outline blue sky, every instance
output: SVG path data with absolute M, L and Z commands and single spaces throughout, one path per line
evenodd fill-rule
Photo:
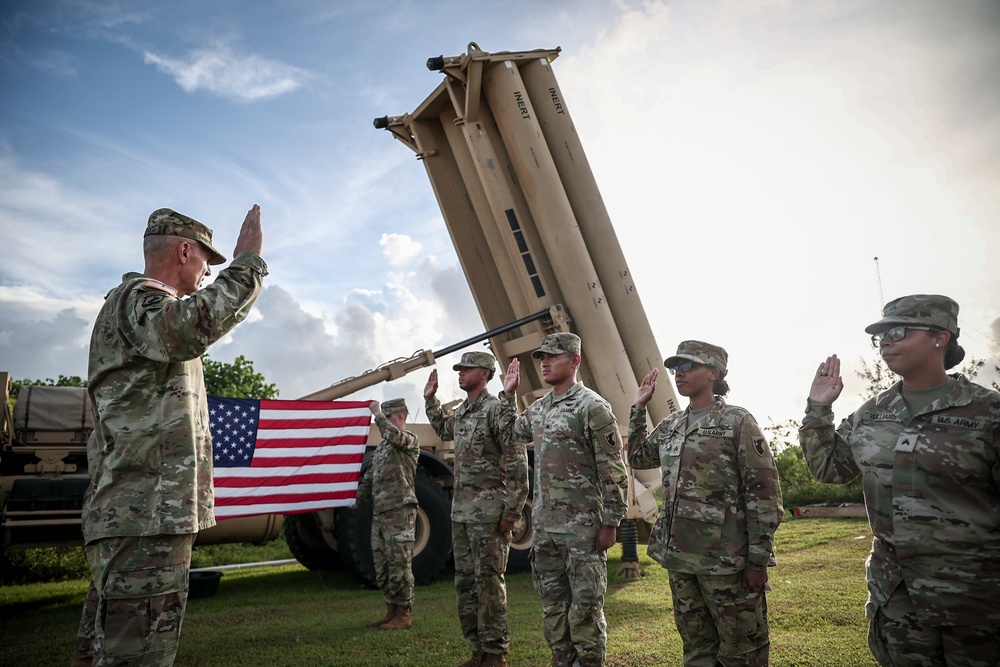
M 483 330 L 422 166 L 410 151 L 370 125 L 373 117 L 411 112 L 441 80 L 423 64 L 430 55 L 460 55 L 473 40 L 487 51 L 562 47 L 554 67 L 665 357 L 684 338 L 720 343 L 730 351 L 731 402 L 748 407 L 761 422 L 799 418 L 815 364 L 832 351 L 844 357 L 849 385 L 837 413 L 854 408 L 861 384 L 851 373 L 872 351 L 862 328 L 878 318 L 882 301 L 913 292 L 947 293 L 961 304 L 962 343 L 971 357 L 1000 358 L 1000 86 L 1000 2 L 963 0 L 696 2 L 319 2 L 6 1 L 0 7 L 0 364 L 16 378 L 85 375 L 88 332 L 104 295 L 126 271 L 141 270 L 140 236 L 150 211 L 167 205 L 213 226 L 218 248 L 230 254 L 244 212 L 255 202 L 262 205 L 269 276 L 253 316 L 210 353 L 225 362 L 243 353 L 290 399 L 421 348 L 438 349 Z M 426 371 L 364 393 L 364 399 L 401 395 L 418 404 Z M 441 395 L 460 393 L 446 371 Z

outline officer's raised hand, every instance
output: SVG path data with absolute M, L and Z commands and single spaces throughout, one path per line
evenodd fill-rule
M 259 205 L 254 204 L 247 214 L 241 228 L 234 250 L 234 258 L 243 252 L 250 252 L 260 256 L 262 249 L 262 241 L 263 239 L 261 221 L 261 213 Z

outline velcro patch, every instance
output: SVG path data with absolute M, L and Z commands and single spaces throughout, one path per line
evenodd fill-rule
M 934 415 L 931 420 L 934 425 L 951 426 L 975 430 L 983 430 L 986 424 L 985 420 L 977 420 L 945 415 Z
M 867 421 L 884 421 L 901 422 L 900 418 L 895 414 L 891 412 L 881 412 L 867 411 L 862 415 L 862 420 Z
M 732 438 L 734 435 L 734 430 L 730 425 L 725 427 L 702 427 L 697 430 L 697 434 L 709 437 L 722 438 Z
M 756 438 L 752 438 L 753 446 L 755 450 L 759 456 L 764 456 L 766 444 L 764 437 Z
M 169 286 L 159 281 L 150 279 L 142 284 L 143 288 L 155 289 L 166 293 L 171 296 L 177 296 L 177 289 Z

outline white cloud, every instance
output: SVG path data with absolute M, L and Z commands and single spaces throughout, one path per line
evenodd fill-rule
M 216 45 L 212 47 L 194 50 L 183 58 L 171 58 L 148 51 L 144 51 L 144 61 L 172 77 L 181 88 L 187 92 L 203 90 L 225 97 L 246 102 L 274 97 L 296 90 L 309 75 L 302 69 L 252 54 L 238 54 L 226 45 Z
M 409 263 L 422 252 L 423 248 L 421 244 L 410 237 L 406 235 L 391 233 L 383 233 L 379 242 L 383 249 L 383 252 L 393 267 L 400 267 Z

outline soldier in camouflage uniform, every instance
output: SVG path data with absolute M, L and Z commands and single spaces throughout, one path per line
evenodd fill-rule
M 628 461 L 636 469 L 662 468 L 663 504 L 649 541 L 648 555 L 668 570 L 677 627 L 683 641 L 684 663 L 687 667 L 740 666 L 760 667 L 769 664 L 769 632 L 766 597 L 769 566 L 776 564 L 773 553 L 774 535 L 783 515 L 780 486 L 772 452 L 752 415 L 741 407 L 726 404 L 722 397 L 728 393 L 726 350 L 715 345 L 691 340 L 680 343 L 676 355 L 667 358 L 663 364 L 675 374 L 678 392 L 690 399 L 689 407 L 664 419 L 647 438 L 646 405 L 655 392 L 658 369 L 654 369 L 642 380 L 629 418 Z
M 880 665 L 996 666 L 1000 655 L 1000 395 L 947 370 L 961 362 L 965 352 L 958 344 L 958 304 L 946 296 L 915 294 L 886 303 L 882 319 L 866 327 L 887 366 L 903 379 L 864 404 L 835 429 L 832 404 L 844 389 L 836 354 L 819 365 L 811 387 L 807 409 L 799 437 L 811 474 L 822 482 L 845 483 L 863 475 L 864 498 L 874 540 L 867 564 L 869 645 Z
M 405 428 L 408 411 L 404 399 L 398 398 L 383 402 L 371 401 L 370 408 L 383 439 L 376 449 L 359 485 L 357 495 L 357 504 L 373 498 L 373 516 L 371 532 L 371 543 L 377 583 L 383 594 L 386 605 L 386 616 L 371 622 L 367 626 L 389 630 L 406 629 L 412 626 L 411 614 L 414 598 L 414 579 L 412 571 L 412 561 L 415 536 L 415 525 L 418 503 L 415 488 L 415 477 L 420 449 L 417 436 Z
M 486 352 L 467 352 L 453 368 L 459 373 L 459 385 L 468 396 L 452 413 L 446 415 L 435 395 L 438 388 L 437 370 L 432 371 L 424 391 L 426 413 L 435 431 L 442 440 L 455 442 L 454 484 L 451 516 L 457 602 L 462 631 L 473 655 L 462 667 L 505 665 L 510 643 L 507 622 L 507 604 L 504 574 L 514 525 L 520 517 L 528 492 L 528 467 L 525 445 L 510 440 L 514 416 L 513 389 L 507 390 L 509 384 L 517 385 L 516 373 L 511 379 L 509 369 L 502 401 L 490 394 L 486 387 L 495 372 L 495 358 Z
M 230 266 L 220 271 L 215 282 L 201 289 L 202 280 L 211 274 L 210 266 L 227 261 L 211 244 L 212 231 L 200 222 L 166 208 L 150 215 L 144 239 L 145 272 L 125 274 L 121 285 L 109 292 L 95 324 L 90 345 L 88 385 L 95 425 L 87 447 L 91 485 L 84 503 L 82 525 L 88 562 L 97 596 L 88 595 L 75 656 L 76 663 L 102 665 L 172 665 L 176 653 L 187 596 L 191 549 L 197 532 L 215 524 L 212 454 L 204 376 L 200 356 L 248 315 L 268 270 L 260 255 L 262 240 L 259 206 L 254 205 L 244 220 Z
M 627 510 L 627 473 L 622 454 L 622 437 L 609 403 L 575 379 L 581 360 L 581 339 L 572 333 L 548 334 L 531 356 L 539 360 L 543 379 L 553 389 L 535 402 L 515 421 L 513 438 L 518 441 L 534 443 L 535 482 L 532 513 L 533 577 L 542 600 L 544 632 L 552 653 L 552 666 L 559 667 L 604 665 L 606 652 L 607 630 L 603 609 L 607 583 L 606 550 L 615 543 L 617 527 Z

